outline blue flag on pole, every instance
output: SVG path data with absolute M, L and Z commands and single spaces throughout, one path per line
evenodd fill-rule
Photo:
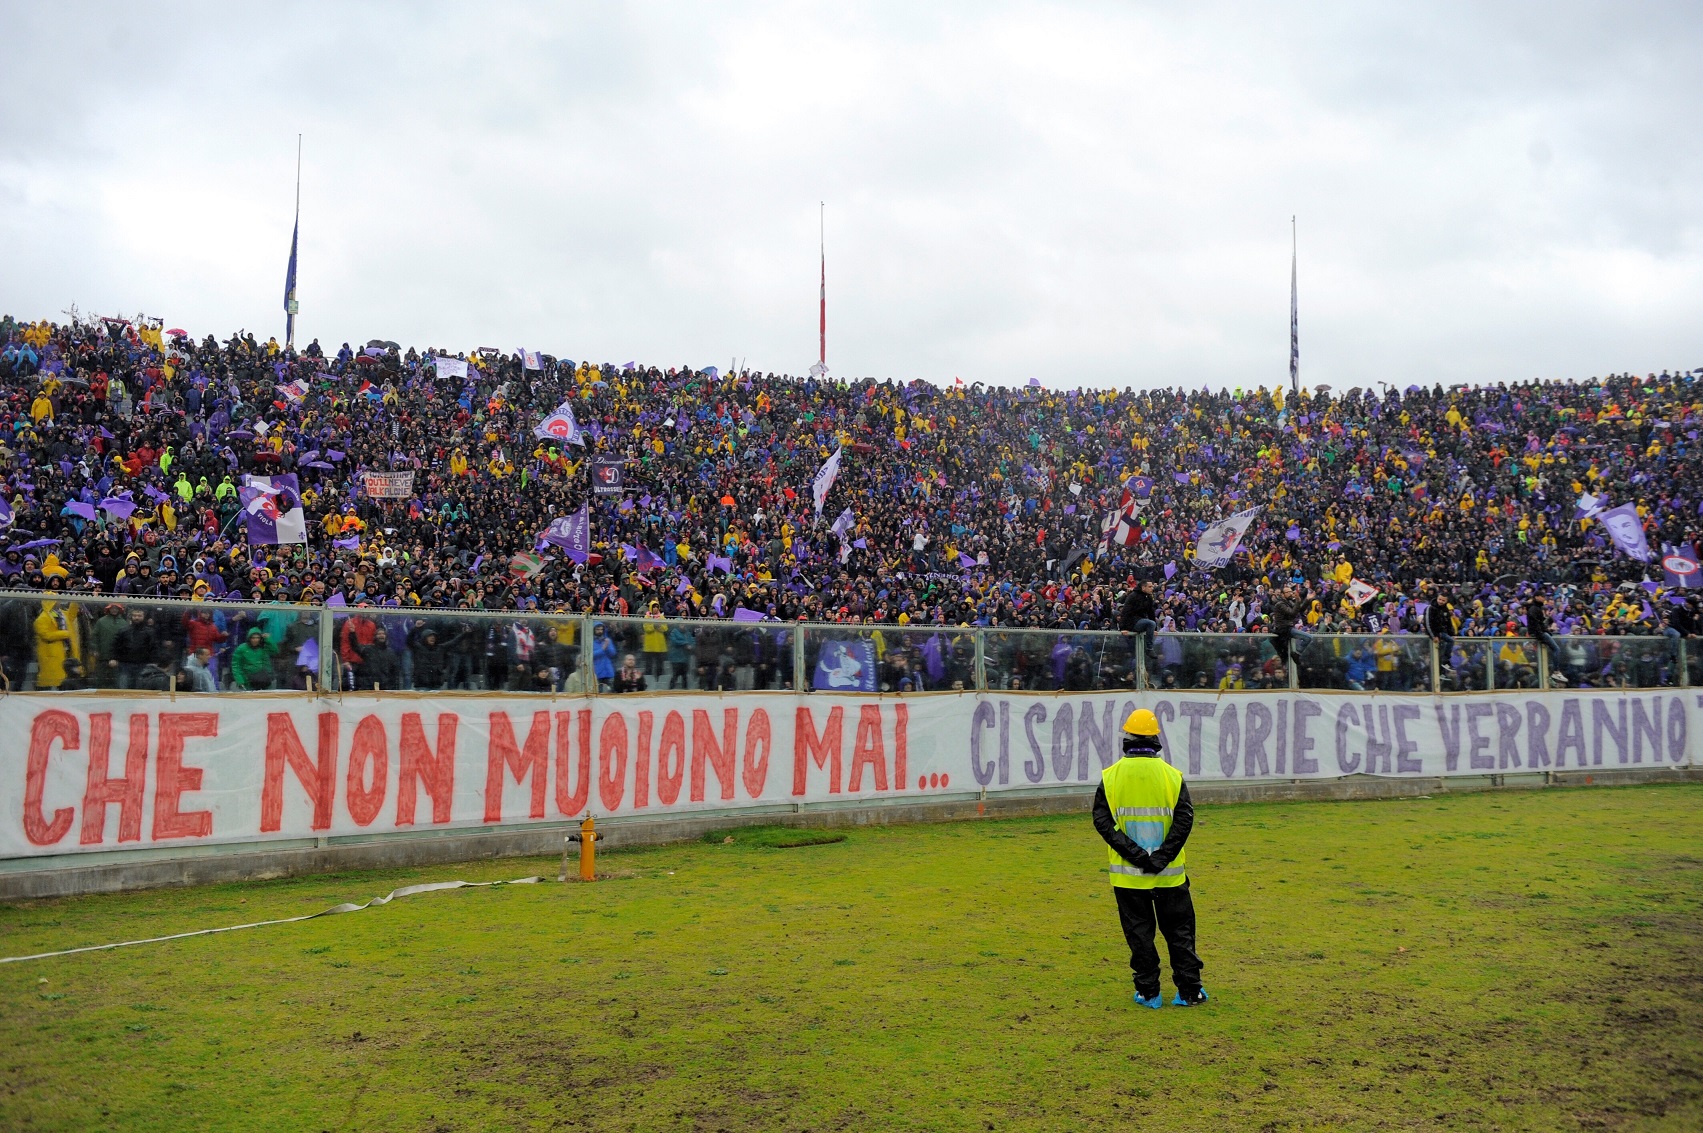
M 297 276 L 299 221 L 299 215 L 292 231 L 292 241 L 286 276 L 284 299 L 284 307 L 287 316 L 286 345 L 293 345 L 293 333 L 294 319 L 299 307 L 296 296 L 297 286 Z

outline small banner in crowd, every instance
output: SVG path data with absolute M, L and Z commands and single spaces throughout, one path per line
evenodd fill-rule
M 464 360 L 439 356 L 434 359 L 437 376 L 441 379 L 447 377 L 468 378 L 468 363 Z
M 368 498 L 381 499 L 406 499 L 413 496 L 414 471 L 396 472 L 369 472 L 362 473 L 363 492 Z
M 813 687 L 819 690 L 853 692 L 875 692 L 877 679 L 874 646 L 870 641 L 829 641 L 822 644 L 813 677 Z
M 541 544 L 553 545 L 563 550 L 567 557 L 582 565 L 586 563 L 590 549 L 589 520 L 589 503 L 578 512 L 553 520 L 540 539 Z
M 1693 544 L 1687 543 L 1668 550 L 1663 556 L 1661 562 L 1667 584 L 1672 587 L 1703 588 L 1703 567 Z
M 253 544 L 305 544 L 307 540 L 305 518 L 297 478 L 293 473 L 274 476 L 245 476 L 239 491 L 239 502 L 242 508 L 249 542 Z
M 624 488 L 623 460 L 605 460 L 601 459 L 594 462 L 591 471 L 593 493 L 600 496 L 621 494 Z
M 1627 503 L 1615 508 L 1599 512 L 1596 517 L 1604 524 L 1617 547 L 1630 557 L 1640 562 L 1648 562 L 1654 557 L 1646 541 L 1643 525 L 1635 504 Z
M 575 418 L 571 402 L 565 400 L 535 428 L 534 434 L 537 438 L 584 446 L 585 441 L 582 432 Z
M 813 495 L 816 514 L 820 516 L 827 496 L 838 476 L 843 450 L 837 448 L 835 453 L 825 461 L 815 478 L 813 484 Z
M 1202 534 L 1196 548 L 1196 560 L 1200 565 L 1214 569 L 1222 567 L 1231 561 L 1248 527 L 1261 509 L 1256 507 L 1235 514 L 1210 526 Z

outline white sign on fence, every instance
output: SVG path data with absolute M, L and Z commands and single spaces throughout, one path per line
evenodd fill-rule
M 1703 695 L 1693 690 L 1616 690 L 1423 697 L 1294 692 L 1233 695 L 1133 693 L 931 695 L 911 698 L 776 694 L 671 694 L 588 698 L 348 696 L 336 701 L 294 697 L 114 698 L 18 694 L 0 701 L 0 731 L 22 742 L 0 772 L 0 858 L 439 828 L 504 826 L 581 817 L 708 811 L 777 803 L 929 796 L 954 790 L 1014 791 L 1093 782 L 1119 755 L 1121 721 L 1136 707 L 1151 707 L 1161 720 L 1166 756 L 1188 779 L 1329 778 L 1358 773 L 1411 778 L 1566 769 L 1668 767 L 1690 764 Z

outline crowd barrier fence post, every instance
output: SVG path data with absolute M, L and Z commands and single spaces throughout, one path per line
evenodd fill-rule
M 336 666 L 337 657 L 335 650 L 334 618 L 332 608 L 321 606 L 318 612 L 319 684 L 322 692 L 339 687 Z
M 595 695 L 599 690 L 595 672 L 592 620 L 589 615 L 584 615 L 579 620 L 580 659 L 583 687 L 587 695 Z
M 1441 665 L 1439 645 L 1436 638 L 1431 638 L 1429 642 L 1429 658 L 1430 690 L 1434 695 L 1441 693 Z
M 792 644 L 795 693 L 805 693 L 810 691 L 810 681 L 805 671 L 806 652 L 805 647 L 806 623 L 796 623 L 797 627 L 794 632 Z
M 985 691 L 988 687 L 986 668 L 986 628 L 977 628 L 974 633 L 974 687 L 980 691 Z
M 1550 665 L 1549 650 L 1547 644 L 1540 640 L 1536 643 L 1538 686 L 1541 691 L 1550 688 Z

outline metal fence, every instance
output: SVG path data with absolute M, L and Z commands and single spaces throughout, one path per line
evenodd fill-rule
M 1260 634 L 1157 633 L 1149 650 L 1140 636 L 1108 631 L 721 621 L 362 606 L 330 607 L 32 593 L 0 597 L 0 669 L 8 691 L 111 689 L 172 693 L 345 690 L 391 690 L 598 694 L 671 691 L 843 691 L 907 693 L 966 690 L 1087 691 L 1120 688 L 1233 692 L 1275 688 L 1440 693 L 1547 687 L 1650 688 L 1703 686 L 1703 648 L 1676 636 L 1454 638 L 1442 650 L 1426 635 L 1295 635 L 1287 657 L 1278 638 Z

